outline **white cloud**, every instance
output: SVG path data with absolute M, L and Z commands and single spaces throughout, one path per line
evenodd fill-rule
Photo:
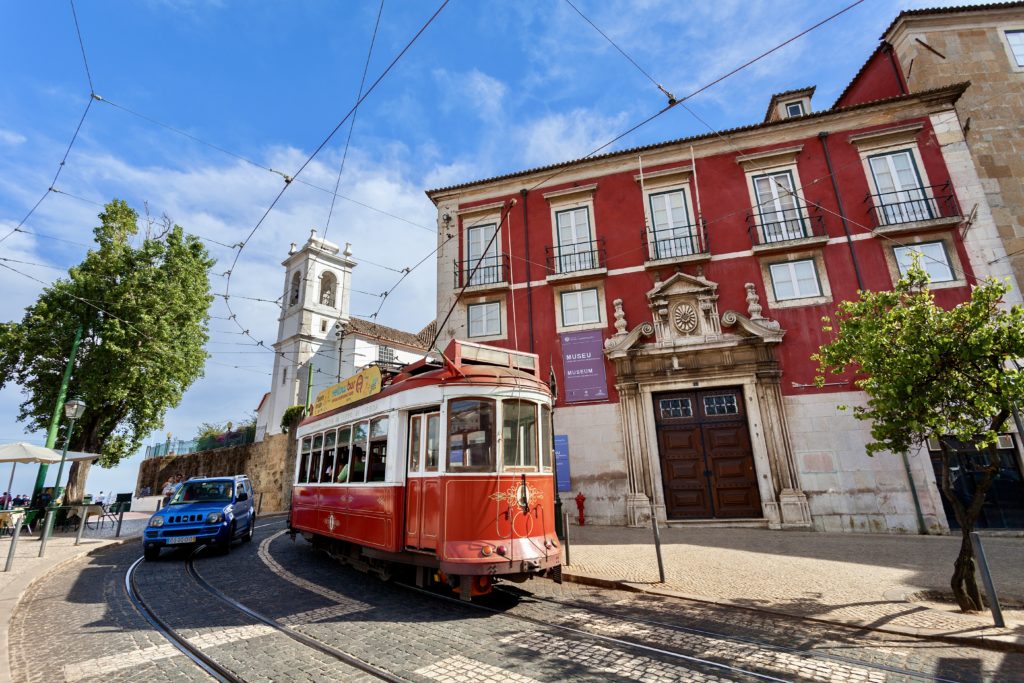
M 440 95 L 443 109 L 449 111 L 456 109 L 464 109 L 475 110 L 484 120 L 494 120 L 502 115 L 504 99 L 508 89 L 505 83 L 474 68 L 467 72 L 451 72 L 445 69 L 437 69 L 432 73 L 442 91 Z
M 544 165 L 585 156 L 614 137 L 626 126 L 627 118 L 625 113 L 609 117 L 584 108 L 578 108 L 566 113 L 549 114 L 520 128 L 516 135 L 522 146 L 522 157 L 525 164 L 532 166 Z
M 20 145 L 25 142 L 27 138 L 25 136 L 10 130 L 0 128 L 0 143 L 12 146 Z

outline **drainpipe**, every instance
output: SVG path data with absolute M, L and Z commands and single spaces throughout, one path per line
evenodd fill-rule
M 524 247 L 526 256 L 525 261 L 525 270 L 527 297 L 529 341 L 529 351 L 534 353 L 534 325 L 532 291 L 531 264 L 531 255 L 529 245 L 528 208 L 528 190 L 524 188 L 519 191 L 523 200 Z M 510 256 L 509 268 L 511 269 L 512 265 Z M 510 292 L 510 296 L 514 296 L 514 292 Z
M 841 222 L 847 241 L 859 291 L 865 289 L 849 227 L 847 216 L 828 148 L 827 140 L 829 133 L 824 131 L 817 134 L 824 152 L 824 156 L 835 196 L 836 196 Z

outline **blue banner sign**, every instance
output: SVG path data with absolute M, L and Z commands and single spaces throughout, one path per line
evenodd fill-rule
M 558 492 L 571 492 L 570 470 L 569 463 L 569 447 L 567 435 L 554 435 L 555 462 L 556 472 L 558 487 Z

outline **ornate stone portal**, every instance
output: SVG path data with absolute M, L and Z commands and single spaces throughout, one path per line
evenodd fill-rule
M 785 334 L 777 322 L 763 316 L 754 284 L 746 284 L 747 316 L 731 310 L 718 316 L 718 284 L 699 276 L 677 273 L 646 293 L 652 320 L 629 330 L 621 299 L 614 300 L 616 333 L 605 342 L 605 353 L 615 366 L 628 475 L 627 518 L 632 526 L 648 524 L 652 513 L 665 521 L 666 513 L 654 412 L 654 393 L 670 391 L 687 391 L 719 387 L 742 387 L 762 510 L 768 525 L 773 528 L 807 528 L 811 523 L 809 507 L 799 483 L 784 410 L 776 348 Z

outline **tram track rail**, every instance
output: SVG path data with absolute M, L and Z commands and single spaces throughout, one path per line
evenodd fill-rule
M 736 643 L 785 653 L 805 658 L 829 661 L 939 683 L 962 683 L 957 680 L 894 666 L 865 661 L 834 654 L 810 651 L 769 642 L 746 636 L 723 633 L 707 629 L 679 625 L 652 619 L 643 619 L 620 614 L 612 610 L 603 609 L 577 602 L 556 600 L 539 596 L 520 589 L 507 590 L 500 588 L 494 589 L 512 598 L 527 598 L 531 600 L 559 607 L 567 607 L 617 620 L 720 640 L 732 641 Z
M 202 546 L 194 550 L 184 562 L 185 570 L 196 586 L 223 604 L 270 628 L 274 631 L 308 648 L 330 657 L 374 678 L 391 683 L 408 683 L 408 679 L 403 678 L 332 646 L 284 625 L 232 598 L 208 582 L 199 572 L 195 565 L 195 557 L 202 550 Z M 192 643 L 165 620 L 145 600 L 139 590 L 136 574 L 140 566 L 144 566 L 144 558 L 140 557 L 129 566 L 125 576 L 125 590 L 131 604 L 159 634 L 214 679 L 222 683 L 244 683 L 246 679 L 223 666 Z

